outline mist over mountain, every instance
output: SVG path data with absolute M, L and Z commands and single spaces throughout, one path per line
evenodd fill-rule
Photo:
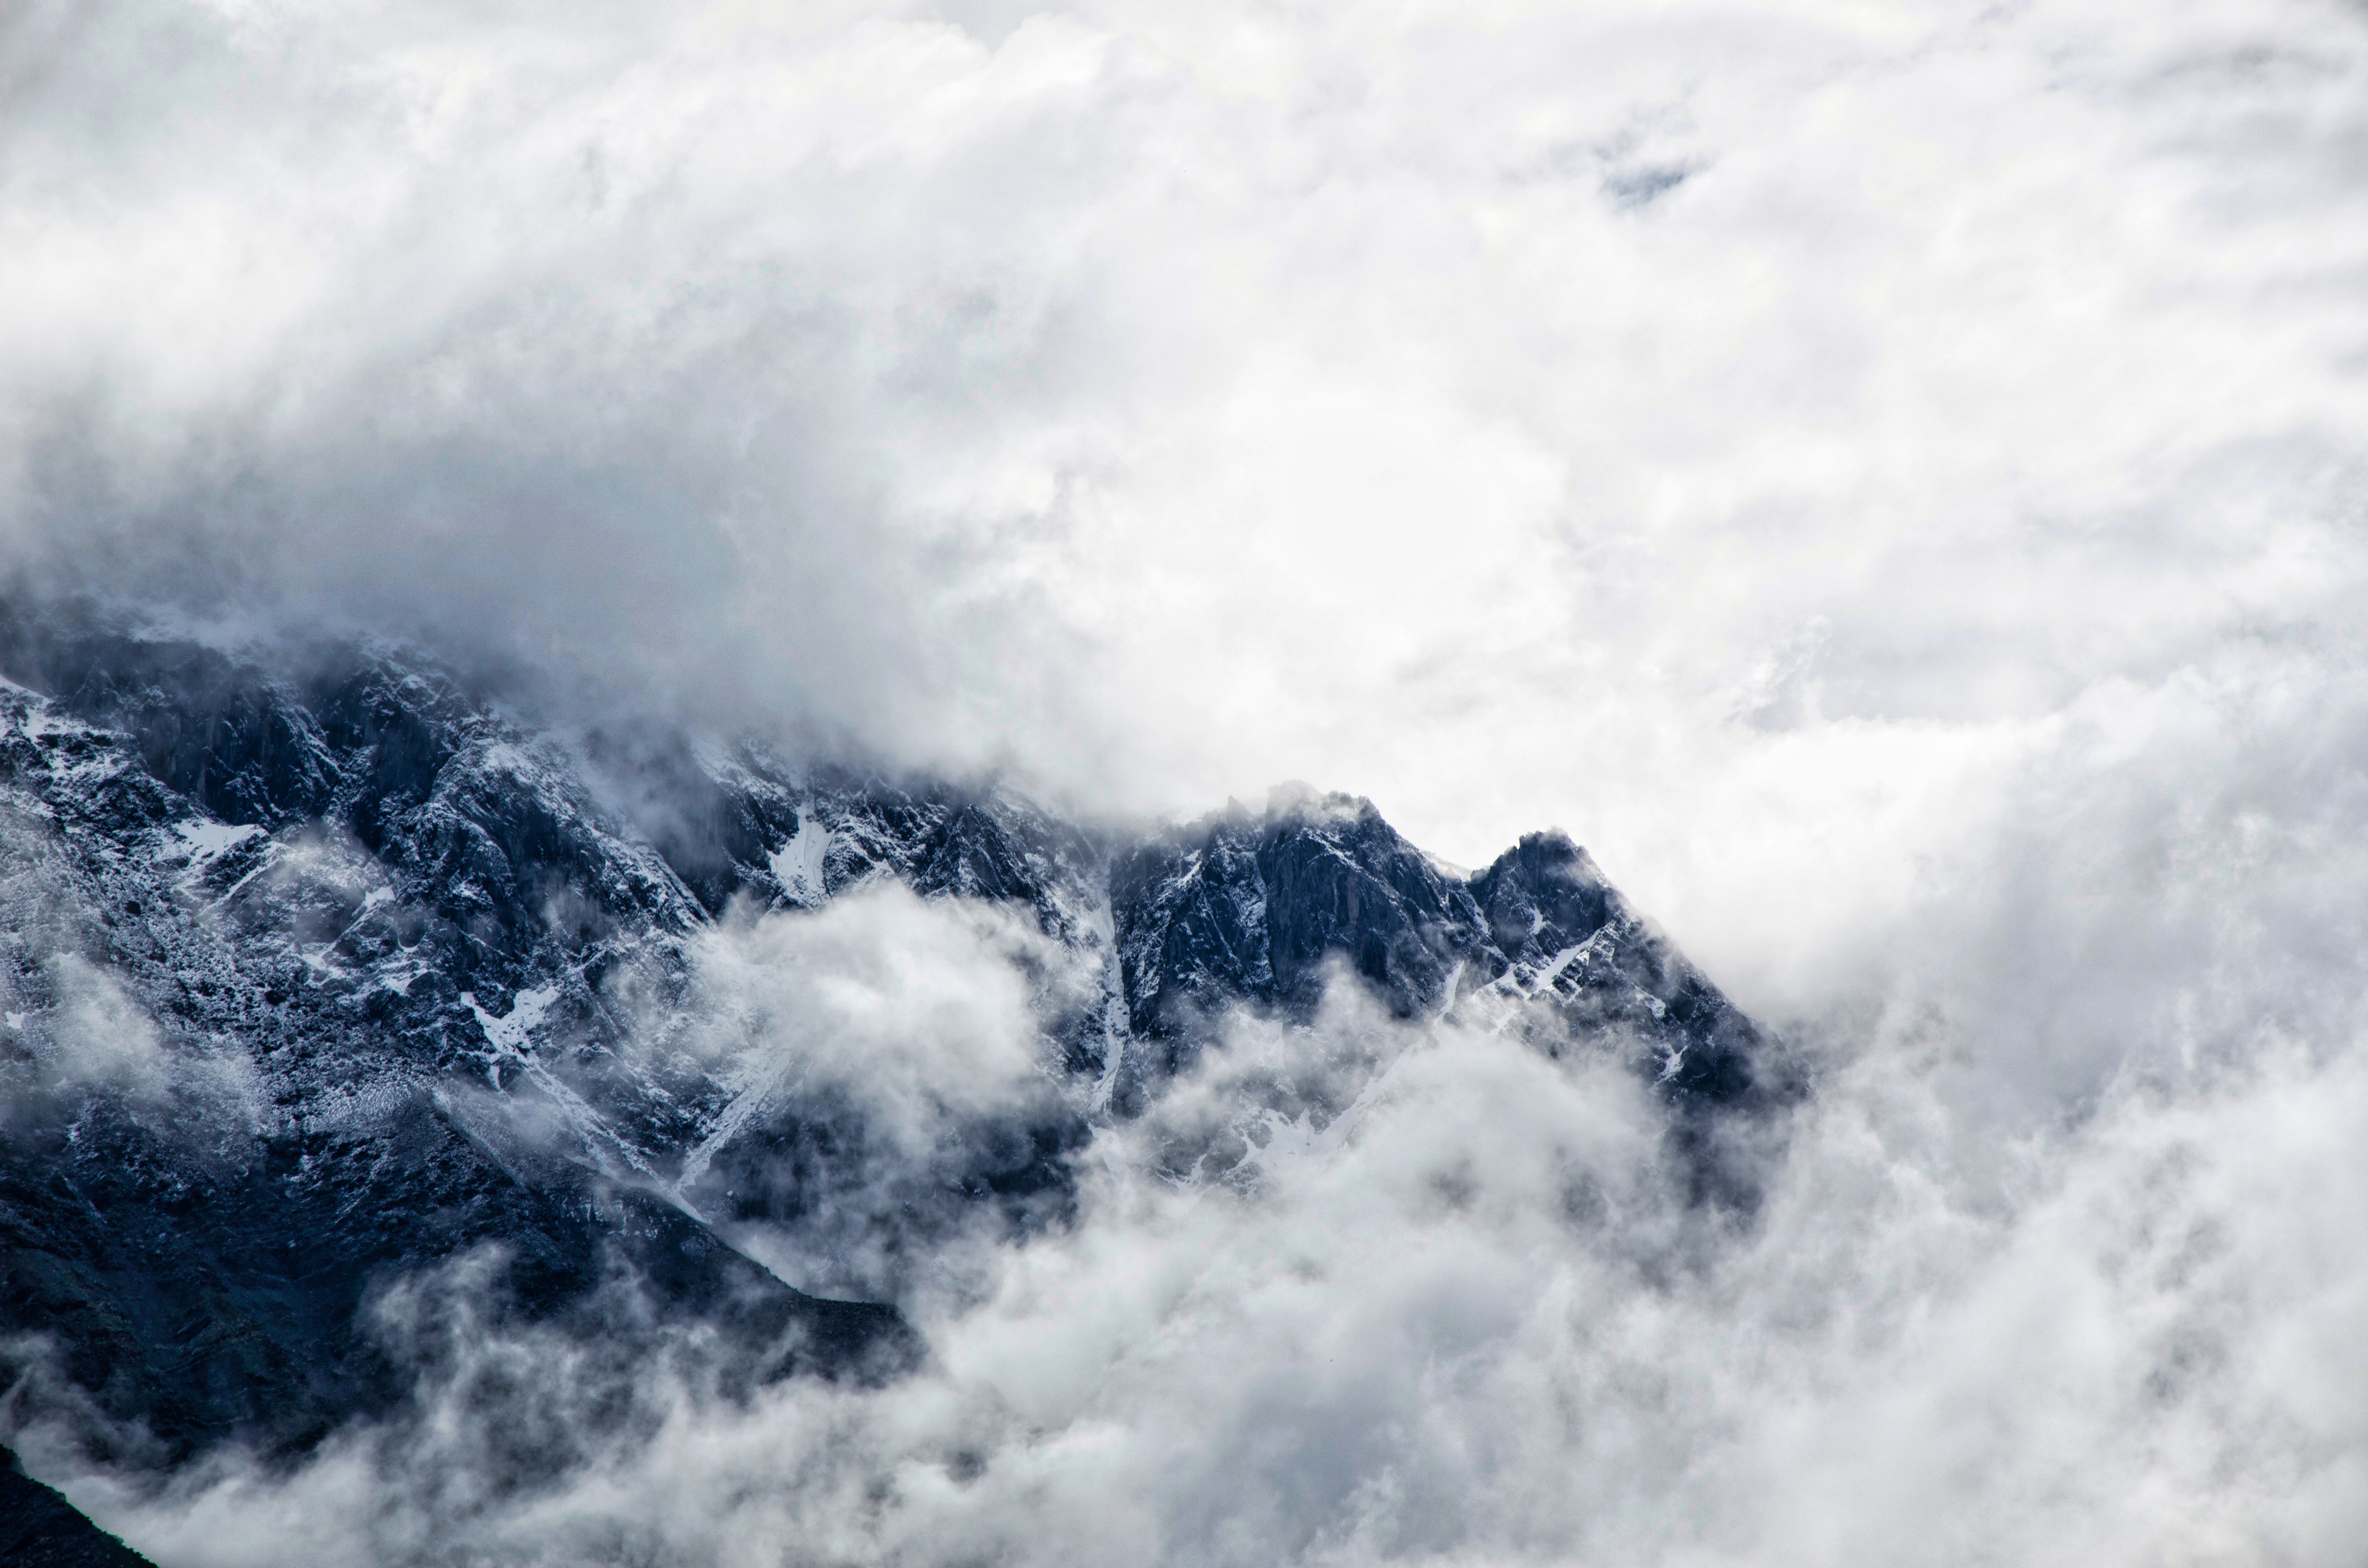
M 0 9 L 0 1428 L 10 1498 L 64 1560 L 206 1563 L 2351 1563 L 2368 1520 L 2368 1245 L 2356 1219 L 2368 1182 L 2368 20 L 2339 0 L 1352 6 L 874 4 L 491 6 L 40 0 Z
M 1271 1140 L 1344 1135 L 1401 1054 L 1447 1033 L 1513 1039 L 1543 1061 L 1624 1066 L 1661 1131 L 1664 1200 L 1712 1230 L 1748 1219 L 1775 1118 L 1803 1093 L 1802 1072 L 1556 833 L 1531 835 L 1477 876 L 1425 857 L 1362 800 L 1292 787 L 1188 825 L 1079 828 L 1004 790 L 881 778 L 662 730 L 564 737 L 525 727 L 453 672 L 405 650 L 316 645 L 295 665 L 133 630 L 70 606 L 10 616 L 0 655 L 7 670 L 8 1099 L 0 1327 L 17 1347 L 12 1417 L 96 1460 L 166 1475 L 229 1448 L 286 1469 L 366 1423 L 388 1443 L 443 1413 L 432 1390 L 481 1335 L 524 1334 L 626 1424 L 654 1364 L 729 1409 L 798 1377 L 871 1389 L 916 1377 L 931 1349 L 897 1308 L 963 1291 L 976 1246 L 1012 1246 L 1081 1225 L 1081 1161 L 1138 1138 L 1161 1182 L 1259 1191 Z M 462 1370 L 492 1498 L 563 1482 L 585 1456 L 530 1392 Z M 1593 1177 L 1571 1169 L 1570 1219 L 1600 1223 Z M 1303 1043 L 1346 1010 L 1354 1046 Z M 1237 1051 L 1241 1030 L 1280 1031 L 1281 1053 Z

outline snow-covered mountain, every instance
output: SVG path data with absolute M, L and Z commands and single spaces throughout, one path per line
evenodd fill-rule
M 15 1415 L 81 1410 L 89 1442 L 131 1463 L 170 1465 L 222 1441 L 292 1456 L 354 1417 L 394 1410 L 451 1324 L 410 1282 L 457 1267 L 479 1270 L 492 1310 L 622 1357 L 684 1324 L 721 1390 L 792 1375 L 889 1380 L 930 1353 L 890 1302 L 831 1300 L 793 1288 L 795 1250 L 865 1249 L 892 1262 L 967 1225 L 1020 1234 L 1065 1222 L 1079 1155 L 1224 1040 L 1229 1017 L 1310 1020 L 1332 986 L 1352 985 L 1411 1028 L 1445 1017 L 1519 1032 L 1543 1051 L 1622 1053 L 1655 1086 L 1697 1200 L 1748 1206 L 1748 1183 L 1722 1136 L 1800 1091 L 1774 1046 L 1559 834 L 1532 834 L 1475 875 L 1425 856 L 1361 800 L 1292 788 L 1182 826 L 1068 824 L 1009 791 L 877 777 L 650 726 L 538 728 L 427 657 L 380 646 L 258 657 L 165 636 L 16 617 L 0 645 L 0 1322 L 16 1364 Z M 1014 930 L 1042 1070 L 1028 1090 L 950 1112 L 923 1146 L 877 1158 L 892 1136 L 855 1068 L 800 1074 L 698 1038 L 701 953 L 761 917 L 794 923 L 894 886 Z M 1175 1179 L 1223 1179 L 1226 1164 L 1187 1150 Z

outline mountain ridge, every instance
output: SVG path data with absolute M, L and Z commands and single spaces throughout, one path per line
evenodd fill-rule
M 1213 1049 L 1237 1009 L 1303 1023 L 1346 973 L 1394 1016 L 1514 1028 L 1546 1051 L 1613 1049 L 1654 1086 L 1696 1199 L 1748 1207 L 1750 1186 L 1720 1135 L 1801 1092 L 1778 1050 L 1559 834 L 1530 834 L 1482 871 L 1460 875 L 1408 843 L 1363 799 L 1282 788 L 1267 803 L 1137 831 L 1067 824 L 1012 793 L 788 764 L 752 743 L 704 746 L 678 734 L 563 736 L 523 729 L 451 671 L 385 648 L 351 647 L 295 675 L 199 642 L 14 617 L 0 631 L 0 906 L 6 1160 L 0 1160 L 0 1328 L 16 1335 L 20 1409 L 79 1422 L 86 1449 L 107 1462 L 172 1465 L 223 1441 L 291 1461 L 347 1422 L 403 1418 L 427 1281 L 479 1258 L 497 1317 L 633 1345 L 677 1322 L 708 1325 L 700 1375 L 728 1392 L 786 1376 L 892 1379 L 929 1353 L 893 1305 L 808 1295 L 743 1249 L 759 1230 L 877 1260 L 881 1278 L 967 1224 L 1018 1237 L 1065 1222 L 1076 1199 L 1069 1159 Z M 693 983 L 700 940 L 766 912 L 815 914 L 875 883 L 1020 917 L 1067 967 L 1037 995 L 1048 1074 L 1019 1102 L 955 1120 L 925 1155 L 897 1158 L 855 1099 L 734 1090 L 728 1074 L 637 1036 L 626 1004 L 677 1006 Z

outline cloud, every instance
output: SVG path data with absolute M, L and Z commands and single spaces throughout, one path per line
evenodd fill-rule
M 41 910 L 18 904 L 15 973 L 0 980 L 0 1123 L 63 1126 L 113 1108 L 151 1128 L 171 1127 L 201 1146 L 226 1133 L 235 1140 L 252 1134 L 263 1119 L 253 1064 L 236 1044 L 169 1038 L 136 995 L 108 968 L 75 951 L 72 920 L 91 915 L 89 909 Z
M 607 12 L 129 7 L 25 15 L 12 47 L 30 85 L 10 177 L 11 390 L 19 551 L 64 570 L 403 625 L 670 687 L 669 699 L 818 723 L 900 757 L 1014 765 L 1088 794 L 1183 809 L 1295 775 L 1349 784 L 1465 860 L 1558 817 L 1689 905 L 1721 897 L 1681 846 L 1745 810 L 1717 781 L 1775 762 L 1785 739 L 1725 723 L 1769 660 L 1823 625 L 1818 710 L 1786 755 L 1829 798 L 1861 767 L 1915 768 L 1924 733 L 2040 722 L 2105 681 L 2157 682 L 2259 631 L 2323 624 L 2359 582 L 2355 268 L 2368 227 L 2351 166 L 2361 40 L 2346 15 L 2313 5 L 2184 6 L 2143 16 L 2062 0 L 2009 12 L 1942 5 L 1298 17 L 1219 8 L 1190 21 L 1090 6 L 1010 22 L 960 11 Z M 1694 170 L 1642 208 L 1615 197 L 1623 170 Z M 1870 840 L 1855 801 L 1819 821 L 1895 863 L 1914 846 Z
M 694 940 L 695 986 L 680 1015 L 655 1018 L 674 1043 L 722 1069 L 730 1082 L 759 1093 L 820 1088 L 846 1096 L 908 1156 L 925 1151 L 949 1117 L 1016 1113 L 1040 1090 L 1047 1073 L 1042 1012 L 1056 1016 L 1077 983 L 1075 957 L 1007 908 L 953 901 L 927 902 L 884 879 L 835 901 L 816 914 L 775 913 L 703 932 Z
M 1667 1204 L 1625 1082 L 1450 1028 L 1421 1036 L 1344 1014 L 1307 1037 L 1239 1031 L 1151 1120 L 1098 1139 L 1075 1227 L 966 1253 L 962 1290 L 916 1293 L 938 1365 L 883 1392 L 791 1388 L 734 1412 L 649 1381 L 661 1435 L 482 1516 L 436 1516 L 437 1432 L 354 1437 L 299 1477 L 191 1476 L 165 1502 L 78 1489 L 164 1561 L 620 1557 L 1231 1562 L 2343 1561 L 2363 1512 L 2358 1390 L 2342 1374 L 2368 1276 L 2343 1200 L 2360 1187 L 2362 472 L 2368 40 L 2356 9 L 2306 0 L 1726 5 L 1644 6 L 609 8 L 127 6 L 18 10 L 0 40 L 13 109 L 0 203 L 0 491 L 9 565 L 260 631 L 330 620 L 406 632 L 632 702 L 953 769 L 999 767 L 1100 809 L 1193 809 L 1294 776 L 1366 791 L 1418 843 L 1470 863 L 1559 822 L 1744 1005 L 1793 1028 L 1820 1076 L 1757 1233 L 1710 1235 Z M 1011 932 L 889 896 L 715 937 L 705 1049 L 820 1074 L 888 1131 L 881 1158 L 926 1177 L 931 1137 L 1023 1098 L 1038 1019 Z M 265 1540 L 224 1522 L 266 1506 L 303 1524 Z
M 928 1371 L 882 1391 L 789 1384 L 744 1407 L 704 1400 L 663 1361 L 632 1369 L 631 1398 L 558 1335 L 461 1335 L 415 1424 L 342 1438 L 303 1471 L 275 1480 L 226 1455 L 144 1500 L 101 1478 L 74 1495 L 164 1562 L 769 1561 L 1049 1562 L 1970 1562 L 2344 1561 L 2366 1503 L 2359 1402 L 2334 1373 L 2357 1330 L 2368 1267 L 2348 1212 L 2368 1123 L 2368 1078 L 2277 1051 L 2203 1095 L 2117 1095 L 2088 1125 L 2028 1139 L 2006 1184 L 1979 1189 L 1951 1167 L 1944 1102 L 1909 1052 L 1872 1052 L 1831 1079 L 1803 1123 L 1759 1225 L 1740 1233 L 1674 1201 L 1641 1091 L 1615 1068 L 1552 1062 L 1506 1038 L 1450 1028 L 1407 1031 L 1345 1006 L 1318 1026 L 1235 1046 L 1310 1069 L 1353 1040 L 1369 1058 L 1353 1098 L 1332 1118 L 1257 1118 L 1264 1142 L 1235 1179 L 1179 1186 L 1162 1173 L 1156 1129 L 1113 1133 L 1090 1171 L 1080 1223 L 996 1252 L 988 1290 L 920 1308 L 936 1355 Z M 523 1492 L 483 1485 L 520 1430 L 485 1393 L 496 1386 L 564 1438 L 580 1463 Z
M 172 1067 L 155 1024 L 113 976 L 74 954 L 59 954 L 48 960 L 46 976 L 56 1003 L 47 1021 L 42 1061 L 55 1090 L 115 1090 L 136 1101 L 154 1100 L 165 1092 Z
M 1039 1207 L 1061 1208 L 1058 1186 L 1029 1178 L 1048 1150 L 1083 1138 L 1082 1088 L 1064 1080 L 1063 1037 L 1100 996 L 1101 965 L 1042 936 L 1026 913 L 963 901 L 924 901 L 886 878 L 844 893 L 817 912 L 786 911 L 729 920 L 693 937 L 689 994 L 620 994 L 642 1051 L 654 1063 L 689 1055 L 727 1095 L 709 1137 L 683 1155 L 678 1187 L 726 1235 L 795 1287 L 826 1296 L 903 1301 L 920 1292 L 961 1290 L 981 1266 L 974 1251 L 1045 1222 Z M 981 1203 L 981 1186 L 998 1177 L 1006 1196 Z

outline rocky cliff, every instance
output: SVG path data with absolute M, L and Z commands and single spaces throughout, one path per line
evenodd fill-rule
M 472 1310 L 575 1335 L 618 1357 L 686 1322 L 719 1389 L 789 1376 L 891 1379 L 928 1353 L 892 1305 L 811 1296 L 751 1257 L 750 1236 L 847 1209 L 899 1248 L 981 1220 L 1018 1233 L 1065 1221 L 1074 1160 L 1102 1127 L 1141 1113 L 1245 1011 L 1288 1026 L 1313 1017 L 1329 985 L 1358 984 L 1395 1017 L 1517 1029 L 1544 1051 L 1611 1051 L 1653 1084 L 1699 1199 L 1748 1204 L 1748 1183 L 1720 1163 L 1718 1130 L 1798 1093 L 1771 1044 L 1559 834 L 1531 835 L 1474 876 L 1423 855 L 1363 801 L 1295 789 L 1178 827 L 1066 824 L 1010 792 L 871 776 L 649 726 L 541 727 L 415 652 L 348 645 L 262 657 L 181 638 L 13 618 L 0 631 L 0 1317 L 15 1368 L 14 1415 L 77 1411 L 88 1443 L 124 1462 L 170 1465 L 222 1441 L 292 1457 L 355 1417 L 398 1412 L 440 1336 L 462 1330 L 425 1280 L 472 1269 Z M 734 1074 L 652 1031 L 691 984 L 700 937 L 763 911 L 814 912 L 885 878 L 919 896 L 1008 911 L 1066 964 L 1067 981 L 1040 987 L 1042 1090 L 964 1122 L 890 1178 L 855 1099 Z

